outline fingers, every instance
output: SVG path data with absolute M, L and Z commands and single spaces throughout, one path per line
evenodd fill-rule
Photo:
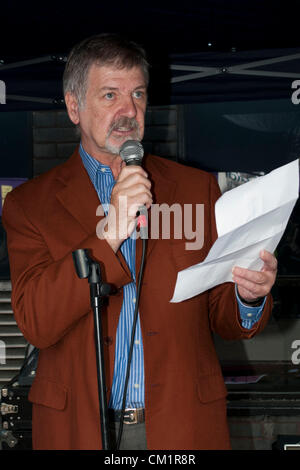
M 138 166 L 132 166 L 130 167 L 124 167 L 121 172 L 112 193 L 112 197 L 118 198 L 122 195 L 128 197 L 128 205 L 135 203 L 137 204 L 150 206 L 152 202 L 151 183 L 146 172 L 142 168 Z
M 145 206 L 148 210 L 153 202 L 151 190 L 151 183 L 146 172 L 140 166 L 131 166 L 122 168 L 111 195 L 110 208 L 108 212 L 106 233 L 105 238 L 111 245 L 115 252 L 119 247 L 121 242 L 130 236 L 134 230 L 136 225 L 136 216 L 141 206 Z
M 269 292 L 269 285 L 268 280 L 263 273 L 247 270 L 242 270 L 242 268 L 235 268 L 234 271 L 233 280 L 237 285 L 242 297 L 248 300 L 252 300 L 257 298 L 266 296 Z M 241 288 L 244 290 L 241 292 Z
M 263 250 L 260 255 L 261 259 L 265 262 L 261 271 L 256 271 L 236 266 L 232 270 L 233 275 L 237 278 L 243 278 L 249 281 L 259 284 L 263 284 L 268 278 L 265 273 L 269 272 L 273 274 L 277 272 L 277 261 L 274 255 L 267 251 Z
M 233 280 L 237 285 L 240 295 L 248 301 L 268 295 L 271 290 L 276 278 L 277 270 L 277 261 L 274 255 L 265 250 L 263 250 L 260 254 L 261 259 L 265 262 L 261 271 L 255 271 L 239 267 L 234 267 L 232 271 L 233 276 Z
M 251 300 L 262 297 L 266 296 L 270 291 L 272 284 L 268 278 L 262 277 L 257 278 L 257 276 L 253 275 L 253 271 L 245 274 L 241 276 L 235 274 L 233 277 L 233 281 L 237 284 L 239 292 L 242 297 L 247 300 Z M 256 273 L 259 274 L 264 274 L 262 273 Z
M 272 271 L 277 271 L 277 264 L 278 266 L 277 260 L 274 255 L 266 250 L 262 250 L 260 253 L 260 257 L 264 263 L 262 270 L 267 271 L 267 270 Z
M 123 182 L 125 180 L 129 178 L 129 181 L 134 181 L 134 178 L 136 178 L 140 176 L 143 177 L 149 181 L 148 179 L 148 175 L 145 170 L 141 167 L 136 165 L 131 165 L 133 166 L 124 166 L 121 171 L 118 178 L 117 183 Z
M 263 272 L 255 271 L 239 267 L 234 267 L 232 271 L 234 280 L 241 281 L 245 281 L 245 287 L 250 286 L 250 283 L 261 285 L 265 282 L 265 275 Z

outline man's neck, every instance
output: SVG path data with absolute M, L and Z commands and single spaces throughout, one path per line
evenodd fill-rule
M 84 144 L 82 144 L 83 147 L 86 152 L 93 158 L 98 161 L 102 164 L 110 167 L 111 170 L 115 180 L 117 180 L 122 168 L 125 166 L 125 163 L 119 155 L 114 154 L 107 152 L 93 152 L 88 149 L 85 148 Z
M 103 157 L 101 155 L 97 158 L 93 157 L 104 165 L 109 166 L 111 170 L 115 180 L 117 180 L 123 166 L 125 166 L 125 163 L 119 155 L 113 155 L 113 158 L 111 159 Z

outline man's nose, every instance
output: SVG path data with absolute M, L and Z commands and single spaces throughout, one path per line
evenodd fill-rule
M 126 116 L 130 118 L 132 118 L 136 117 L 137 112 L 136 105 L 132 96 L 128 97 L 124 97 L 119 112 L 121 115 Z

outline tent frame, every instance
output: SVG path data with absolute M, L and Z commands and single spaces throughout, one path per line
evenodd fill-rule
M 170 66 L 171 70 L 194 72 L 191 74 L 187 74 L 171 78 L 171 83 L 176 83 L 223 74 L 236 74 L 256 76 L 266 76 L 276 78 L 300 78 L 300 73 L 293 73 L 258 70 L 252 70 L 253 68 L 268 65 L 294 60 L 300 58 L 300 53 L 292 54 L 285 56 L 276 57 L 276 58 L 260 60 L 232 66 L 209 67 L 193 66 L 174 64 Z

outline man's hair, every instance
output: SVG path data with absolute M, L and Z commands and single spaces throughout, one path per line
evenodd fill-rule
M 130 69 L 133 67 L 140 67 L 144 73 L 146 84 L 148 84 L 149 78 L 149 66 L 144 49 L 139 44 L 115 34 L 104 33 L 92 36 L 75 45 L 68 57 L 63 77 L 63 87 L 64 95 L 69 92 L 75 95 L 80 106 L 83 106 L 85 98 L 87 83 L 87 78 L 91 65 L 95 64 L 99 66 L 106 65 L 112 66 L 118 69 Z

